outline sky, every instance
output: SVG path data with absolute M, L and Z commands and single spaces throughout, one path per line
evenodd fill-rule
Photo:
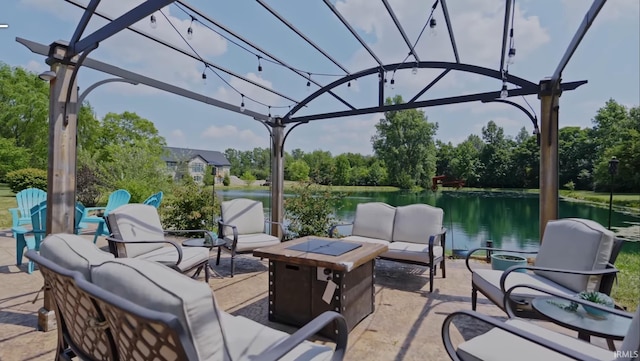
M 318 89 L 316 85 L 306 86 L 308 79 L 269 61 L 263 54 L 223 32 L 203 18 L 172 4 L 155 13 L 156 27 L 147 17 L 132 27 L 215 64 L 230 70 L 293 99 L 289 100 L 221 72 L 206 68 L 203 63 L 154 42 L 126 29 L 103 42 L 89 57 L 236 105 L 240 108 L 243 94 L 246 108 L 263 114 L 284 115 L 295 102 L 302 100 Z M 268 0 L 268 4 L 327 53 L 328 58 L 291 31 L 257 2 L 246 0 L 224 1 L 191 0 L 189 4 L 216 20 L 324 86 L 345 75 L 343 68 L 352 73 L 377 66 L 375 61 L 322 1 Z M 611 98 L 628 107 L 640 105 L 640 0 L 611 0 L 606 3 L 562 74 L 563 82 L 587 80 L 588 84 L 562 94 L 560 101 L 560 126 L 592 127 L 594 114 Z M 153 122 L 169 146 L 222 151 L 229 148 L 244 150 L 269 147 L 269 134 L 265 126 L 248 115 L 229 111 L 142 85 L 111 83 L 95 88 L 86 98 L 100 118 L 109 112 L 131 111 Z M 515 57 L 508 73 L 536 83 L 553 74 L 592 1 L 584 0 L 517 0 L 513 18 Z M 0 61 L 12 66 L 20 66 L 38 73 L 48 69 L 43 56 L 31 52 L 15 40 L 18 36 L 47 45 L 57 40 L 69 41 L 83 12 L 66 0 L 3 0 L 0 4 L 0 23 L 9 25 L 0 29 Z M 461 62 L 499 71 L 505 1 L 458 0 L 447 2 Z M 453 105 L 422 108 L 429 121 L 438 123 L 436 139 L 457 144 L 472 134 L 479 134 L 491 119 L 504 129 L 506 135 L 515 136 L 523 126 L 531 134 L 533 127 L 528 117 L 518 109 L 505 104 L 473 102 Z M 320 149 L 336 155 L 347 152 L 372 154 L 371 138 L 375 133 L 375 125 L 384 114 L 365 115 L 313 121 L 295 128 L 287 138 L 284 150 L 300 149 L 307 153 Z M 385 65 L 402 62 L 410 52 L 381 1 L 361 0 L 331 1 Z M 500 90 L 502 81 L 474 74 L 452 71 L 419 99 L 423 100 Z M 437 24 L 433 32 L 428 25 L 414 48 L 422 61 L 455 61 L 445 23 L 442 8 L 438 6 L 433 14 Z M 411 43 L 415 43 L 431 12 L 432 1 L 408 0 L 389 0 Z M 407 101 L 441 72 L 435 69 L 421 69 L 414 75 L 410 69 L 396 71 L 394 85 L 385 87 L 385 96 L 401 95 Z M 335 93 L 356 107 L 371 107 L 377 104 L 377 76 L 373 75 L 335 89 Z M 347 110 L 343 104 L 325 93 L 295 115 L 302 115 Z M 101 2 L 97 11 L 115 18 L 142 1 L 111 0 Z M 110 76 L 85 67 L 80 69 L 77 80 L 80 91 Z M 540 103 L 536 95 L 508 98 L 530 109 L 540 117 Z M 94 16 L 84 34 L 89 34 L 104 25 L 106 21 Z M 187 29 L 192 26 L 193 38 L 187 39 Z M 89 0 L 72 0 L 85 5 Z M 218 30 L 226 39 L 210 29 Z

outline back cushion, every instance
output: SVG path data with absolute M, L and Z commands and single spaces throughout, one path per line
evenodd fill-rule
M 379 239 L 391 241 L 393 232 L 394 220 L 396 212 L 396 208 L 385 203 L 379 202 L 371 202 L 369 203 L 362 203 L 357 205 L 352 232 L 352 235 Z
M 107 261 L 114 259 L 114 256 L 110 253 L 100 250 L 92 241 L 73 234 L 52 234 L 46 237 L 41 244 L 40 251 L 40 255 L 62 267 L 70 270 L 80 272 L 87 280 L 91 281 L 90 270 L 91 266 L 99 265 Z
M 94 284 L 108 291 L 118 295 L 146 308 L 176 315 L 191 339 L 198 354 L 198 360 L 220 360 L 229 359 L 213 295 L 208 284 L 194 280 L 159 263 L 137 259 L 121 258 L 106 262 L 92 270 L 92 279 Z
M 439 208 L 424 204 L 413 204 L 411 205 L 397 207 L 393 229 L 393 241 L 401 241 L 406 242 L 428 244 L 429 237 L 442 231 L 443 214 L 443 210 Z
M 614 241 L 614 234 L 598 223 L 590 220 L 573 218 L 549 221 L 546 226 L 541 247 L 535 261 L 535 266 L 584 271 L 605 269 L 610 257 Z M 601 276 L 584 276 L 541 271 L 535 271 L 535 273 L 577 292 L 585 290 L 597 290 Z
M 127 204 L 117 208 L 109 213 L 107 219 L 112 236 L 117 239 L 133 241 L 143 241 L 147 240 L 160 241 L 165 239 L 159 216 L 155 207 L 142 204 Z M 127 257 L 135 257 L 163 247 L 163 243 L 147 243 L 145 244 L 126 244 L 126 249 Z
M 221 214 L 223 222 L 237 227 L 238 234 L 244 234 L 265 233 L 265 223 L 264 212 L 262 202 L 241 198 L 223 202 L 221 206 Z M 225 237 L 233 237 L 233 232 L 231 227 L 225 227 L 224 232 Z

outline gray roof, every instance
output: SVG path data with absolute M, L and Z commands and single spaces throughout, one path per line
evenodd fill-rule
M 199 156 L 205 160 L 208 165 L 221 166 L 230 166 L 231 164 L 223 153 L 217 151 L 203 150 L 185 148 L 169 147 L 164 148 L 169 152 L 163 156 L 163 161 L 171 161 L 190 160 L 197 156 Z

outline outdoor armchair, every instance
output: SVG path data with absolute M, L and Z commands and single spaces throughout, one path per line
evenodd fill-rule
M 119 259 L 74 235 L 59 234 L 49 236 L 43 243 L 41 255 L 31 251 L 27 255 L 40 265 L 46 284 L 53 294 L 56 314 L 59 324 L 59 355 L 69 356 L 71 351 L 82 359 L 91 360 L 284 360 L 342 360 L 346 349 L 348 334 L 344 317 L 334 311 L 325 312 L 291 335 L 272 329 L 241 316 L 234 316 L 218 309 L 213 293 L 207 284 L 195 281 L 154 262 L 138 259 Z M 336 322 L 335 348 L 305 341 L 331 322 Z
M 262 202 L 243 198 L 232 199 L 221 203 L 221 218 L 218 223 L 218 235 L 226 241 L 225 245 L 218 247 L 218 251 L 216 264 L 219 265 L 221 250 L 231 253 L 231 277 L 233 277 L 235 265 L 234 262 L 236 254 L 241 253 L 250 252 L 257 248 L 279 244 L 282 240 L 265 232 L 265 227 L 267 222 L 274 225 L 278 225 L 281 229 L 281 233 L 284 237 L 284 229 L 281 223 L 268 221 L 265 218 Z
M 476 309 L 478 291 L 506 312 L 505 296 L 507 290 L 515 285 L 530 285 L 557 292 L 570 296 L 582 291 L 598 291 L 609 295 L 618 270 L 613 265 L 621 247 L 623 241 L 615 238 L 613 233 L 594 221 L 575 218 L 548 221 L 534 265 L 513 266 L 504 271 L 470 267 L 470 258 L 473 253 L 479 250 L 492 251 L 506 251 L 516 253 L 533 253 L 522 251 L 514 251 L 483 247 L 470 251 L 466 260 L 467 267 L 472 274 L 472 310 Z M 513 294 L 509 301 L 517 312 L 519 317 L 536 317 L 536 313 L 531 311 L 530 300 L 541 293 L 530 289 Z M 525 272 L 518 272 L 518 270 L 528 270 Z
M 452 360 L 552 360 L 579 360 L 583 361 L 604 360 L 626 360 L 637 359 L 640 347 L 640 307 L 636 310 L 635 314 L 607 307 L 561 293 L 533 286 L 517 285 L 506 291 L 505 298 L 509 298 L 516 289 L 527 288 L 542 295 L 556 297 L 554 299 L 577 303 L 580 307 L 588 306 L 609 313 L 608 317 L 615 315 L 631 320 L 619 351 L 608 350 L 563 333 L 557 332 L 525 320 L 515 318 L 515 313 L 508 302 L 506 310 L 510 318 L 504 321 L 472 311 L 465 310 L 454 312 L 446 317 L 442 327 L 442 339 L 446 350 Z M 451 335 L 451 324 L 459 325 L 464 341 L 455 346 Z M 474 329 L 478 331 L 475 335 L 471 334 Z M 473 323 L 468 322 L 473 318 Z
M 183 273 L 194 272 L 192 277 L 196 278 L 204 268 L 206 283 L 209 279 L 209 268 L 207 264 L 209 260 L 209 249 L 204 247 L 185 247 L 172 240 L 164 238 L 166 233 L 198 233 L 204 238 L 209 231 L 205 230 L 163 230 L 157 209 L 151 205 L 137 204 L 132 203 L 121 206 L 111 211 L 107 217 L 108 226 L 111 234 L 107 239 L 110 251 L 118 258 L 133 258 L 144 259 L 161 263 Z
M 163 197 L 163 193 L 164 192 L 160 191 L 158 192 L 153 194 L 143 201 L 143 204 L 154 206 L 155 208 L 159 208 L 161 202 L 162 202 Z
M 129 202 L 131 196 L 129 192 L 123 189 L 120 189 L 113 192 L 109 195 L 108 201 L 106 207 L 86 207 L 84 216 L 83 217 L 83 222 L 92 223 L 96 223 L 97 227 L 94 236 L 93 242 L 96 243 L 98 236 L 104 235 L 108 235 L 109 233 L 108 229 L 105 224 L 105 217 L 113 210 Z
M 16 227 L 31 224 L 31 209 L 41 203 L 46 201 L 47 197 L 47 193 L 41 189 L 35 188 L 28 188 L 16 193 L 16 198 L 17 208 L 8 208 L 12 216 L 12 227 Z

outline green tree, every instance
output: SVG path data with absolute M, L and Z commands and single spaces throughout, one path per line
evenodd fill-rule
M 311 235 L 320 236 L 326 235 L 330 227 L 338 223 L 338 220 L 334 216 L 339 209 L 338 205 L 340 200 L 345 196 L 340 193 L 331 191 L 330 187 L 323 188 L 317 185 L 309 183 L 301 183 L 292 188 L 293 197 L 289 197 L 285 199 L 285 216 L 289 221 L 287 238 L 289 239 Z
M 467 139 L 456 146 L 455 150 L 455 154 L 452 160 L 451 168 L 454 178 L 464 180 L 466 185 L 471 186 L 477 186 L 480 178 L 481 166 L 479 155 L 483 145 L 483 143 L 477 135 L 470 135 Z
M 436 155 L 436 175 L 444 175 L 448 177 L 453 177 L 453 172 L 452 163 L 455 156 L 455 148 L 451 142 L 445 143 L 438 140 L 436 143 L 437 154 Z
M 250 172 L 252 171 L 245 171 L 241 176 L 240 178 L 245 182 L 247 186 L 250 186 L 256 179 L 256 177 Z
M 220 205 L 217 197 L 212 197 L 210 187 L 197 185 L 191 177 L 185 177 L 182 181 L 173 185 L 171 190 L 163 203 L 164 206 L 160 208 L 162 223 L 165 228 L 172 229 L 188 230 L 199 229 L 216 230 L 215 220 L 219 214 L 219 209 Z
M 316 150 L 312 152 L 304 154 L 303 159 L 308 165 L 310 169 L 309 175 L 312 182 L 325 185 L 331 184 L 332 176 L 335 171 L 335 164 L 334 159 L 329 151 Z
M 298 159 L 290 163 L 287 168 L 288 180 L 295 181 L 307 181 L 309 177 L 309 167 L 304 160 Z
M 485 144 L 480 154 L 480 159 L 483 165 L 480 182 L 484 187 L 499 187 L 512 186 L 512 179 L 508 178 L 510 169 L 512 168 L 510 156 L 510 142 L 505 138 L 503 128 L 498 126 L 495 122 L 489 121 L 486 127 L 482 127 L 482 138 Z
M 595 159 L 595 150 L 596 146 L 590 137 L 589 130 L 578 127 L 564 127 L 559 130 L 559 184 L 562 185 L 573 182 L 575 189 L 590 190 L 593 186 L 593 163 Z
M 7 173 L 20 169 L 28 167 L 30 157 L 29 152 L 26 148 L 19 147 L 15 143 L 15 139 L 0 138 L 0 182 L 6 182 L 5 177 Z
M 335 171 L 333 175 L 333 180 L 332 185 L 351 185 L 351 166 L 349 161 L 346 155 L 342 154 L 336 157 L 334 161 L 335 163 Z
M 405 189 L 415 186 L 429 186 L 436 169 L 436 151 L 433 138 L 437 130 L 437 123 L 429 123 L 423 111 L 415 109 L 407 109 L 409 110 L 385 112 L 385 117 L 376 124 L 376 133 L 372 138 L 373 149 L 377 157 L 384 161 L 387 170 L 390 183 Z M 392 99 L 385 100 L 387 105 L 403 103 L 402 97 L 398 95 Z
M 14 139 L 16 146 L 29 150 L 29 166 L 46 170 L 48 149 L 48 115 L 49 93 L 48 84 L 40 80 L 36 74 L 19 67 L 12 67 L 0 62 L 0 138 Z

